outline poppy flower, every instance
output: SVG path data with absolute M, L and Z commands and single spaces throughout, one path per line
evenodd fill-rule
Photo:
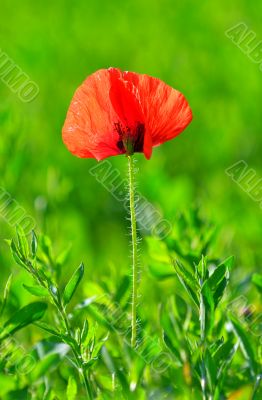
M 76 91 L 71 102 L 63 129 L 63 140 L 70 152 L 79 157 L 86 158 L 94 158 L 101 160 L 108 157 L 122 154 L 131 155 L 136 152 L 144 153 L 146 158 L 150 159 L 152 152 L 152 148 L 172 139 L 182 132 L 192 120 L 192 112 L 183 94 L 167 85 L 162 81 L 144 74 L 140 74 L 132 72 L 122 72 L 119 68 L 100 69 L 88 77 Z

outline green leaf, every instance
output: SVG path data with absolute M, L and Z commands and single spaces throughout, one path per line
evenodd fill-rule
M 207 279 L 209 286 L 213 289 L 211 290 L 215 290 L 221 281 L 222 280 L 223 280 L 226 274 L 227 270 L 226 266 L 223 264 L 221 265 L 220 265 L 216 268 L 211 276 Z
M 113 325 L 111 323 L 108 317 L 110 316 L 106 315 L 105 317 L 105 315 L 102 311 L 99 306 L 99 304 L 94 304 L 90 303 L 86 308 L 87 312 L 92 316 L 92 318 L 96 321 L 101 325 L 105 326 L 107 329 L 111 331 L 115 329 Z
M 161 307 L 160 312 L 160 317 L 161 325 L 163 329 L 163 341 L 166 346 L 170 348 L 173 353 L 180 362 L 182 362 L 181 353 L 185 352 L 185 348 L 181 347 L 181 343 L 183 343 L 184 332 L 183 331 L 183 327 L 179 321 L 180 315 L 177 315 L 178 310 L 176 309 L 178 302 L 178 298 L 171 297 L 166 305 Z M 180 312 L 180 306 L 179 309 Z
M 231 270 L 233 266 L 234 262 L 234 256 L 230 256 L 217 266 L 215 270 L 208 280 L 210 286 L 213 290 L 218 287 L 219 283 L 226 277 L 228 278 L 229 273 Z
M 163 340 L 165 344 L 173 354 L 176 359 L 180 362 L 180 365 L 182 365 L 181 361 L 181 357 L 179 352 L 179 348 L 178 350 L 175 345 L 170 338 L 166 332 L 164 330 L 163 335 Z
M 122 280 L 120 284 L 114 297 L 114 301 L 118 303 L 120 303 L 122 299 L 128 291 L 130 286 L 130 277 L 126 275 L 122 278 Z
M 216 350 L 213 355 L 214 361 L 216 365 L 220 365 L 218 364 L 221 363 L 229 359 L 230 355 L 231 352 L 234 346 L 232 342 L 231 341 L 227 341 L 227 342 L 221 344 Z
M 50 261 L 52 258 L 52 244 L 51 240 L 48 236 L 44 235 L 40 237 L 40 242 L 41 248 L 46 256 Z
M 205 365 L 207 373 L 208 383 L 212 393 L 216 383 L 216 377 L 217 369 L 213 359 L 208 349 L 206 349 L 205 354 L 205 358 L 204 356 L 205 361 Z
M 226 288 L 228 284 L 228 279 L 226 278 L 224 278 L 219 284 L 214 294 L 215 307 L 217 307 L 217 306 L 222 298 L 224 294 Z
M 229 273 L 232 268 L 234 261 L 234 257 L 232 256 L 230 257 L 229 257 L 217 266 L 213 273 L 205 282 L 203 286 L 208 285 L 213 294 L 214 301 L 215 307 L 216 308 L 220 301 L 222 297 L 227 286 L 229 277 Z
M 40 319 L 44 316 L 47 306 L 45 303 L 39 302 L 35 302 L 28 305 L 19 310 L 4 324 L 4 328 L 0 335 L 0 340 L 4 339 L 10 335 L 30 324 Z
M 220 263 L 218 267 L 222 266 L 220 265 L 225 265 L 229 272 L 231 271 L 234 265 L 235 259 L 235 257 L 233 256 L 229 256 L 229 257 L 224 260 L 224 261 Z
M 52 371 L 53 369 L 57 367 L 61 360 L 61 358 L 60 354 L 54 353 L 53 353 L 45 356 L 45 357 L 38 361 L 31 374 L 31 379 L 33 382 L 44 376 L 48 372 Z
M 239 347 L 238 342 L 234 345 L 230 346 L 229 343 L 226 343 L 224 349 L 222 350 L 221 348 L 221 351 L 225 351 L 224 359 L 219 361 L 222 361 L 221 365 L 217 373 L 217 378 L 218 386 L 216 392 L 217 396 L 219 393 L 221 388 L 222 389 L 224 385 L 224 380 L 226 379 L 227 373 L 228 370 Z M 215 364 L 217 360 L 219 355 L 218 353 L 214 358 L 215 362 Z M 220 397 L 215 397 L 216 399 L 220 399 Z
M 19 252 L 20 252 L 22 256 L 26 259 L 29 257 L 29 248 L 27 239 L 25 234 L 21 226 L 19 225 L 17 225 L 16 230 L 17 235 Z
M 67 400 L 75 400 L 77 395 L 77 384 L 73 376 L 71 375 L 69 378 L 67 388 Z
M 70 254 L 71 248 L 71 246 L 72 248 L 71 243 L 65 250 L 60 253 L 56 259 L 56 264 L 59 266 L 63 266 L 66 262 L 68 259 Z
M 86 340 L 88 334 L 89 328 L 88 320 L 85 319 L 81 333 L 81 343 L 84 344 Z
M 32 234 L 31 243 L 31 247 L 32 257 L 35 258 L 36 256 L 38 245 L 37 237 L 33 229 Z
M 5 286 L 3 300 L 2 304 L 0 308 L 0 319 L 3 314 L 6 306 L 7 301 L 11 286 L 12 280 L 12 274 L 11 274 L 8 279 Z
M 185 288 L 188 293 L 195 304 L 199 307 L 199 298 L 198 296 L 200 288 L 199 284 L 193 275 L 187 270 L 184 267 L 178 260 L 174 264 L 175 270 L 178 276 L 180 281 Z
M 229 316 L 231 322 L 233 326 L 234 332 L 240 342 L 240 346 L 245 357 L 248 360 L 252 375 L 255 376 L 256 371 L 257 367 L 257 363 L 256 363 L 254 350 L 252 346 L 248 336 L 245 331 L 245 329 L 236 319 L 233 315 Z
M 56 331 L 53 327 L 42 321 L 41 321 L 34 323 L 34 325 L 47 332 L 50 333 L 50 334 L 60 338 L 61 336 L 60 332 Z
M 213 295 L 211 289 L 208 284 L 208 281 L 206 281 L 201 290 L 201 292 L 204 304 L 205 320 L 205 330 L 208 334 L 213 327 L 215 318 L 215 304 Z
M 12 390 L 7 393 L 5 397 L 5 400 L 28 400 L 30 395 L 30 388 L 28 387 L 24 387 L 26 388 L 16 390 Z
M 28 271 L 28 268 L 26 264 L 23 260 L 23 258 L 20 252 L 13 239 L 12 238 L 10 246 L 13 258 L 16 263 L 24 268 Z
M 122 371 L 122 367 L 121 369 L 116 366 L 114 360 L 113 360 L 105 346 L 103 346 L 101 352 L 102 358 L 106 366 L 110 372 L 112 374 L 116 375 L 118 378 L 123 388 L 126 393 L 130 393 L 129 390 L 129 385 L 127 380 L 123 372 Z
M 202 254 L 202 258 L 197 267 L 197 271 L 199 276 L 202 281 L 204 281 L 206 279 L 207 275 L 207 263 L 206 259 Z
M 84 274 L 84 265 L 82 262 L 79 267 L 72 276 L 65 288 L 63 294 L 63 303 L 65 307 L 68 303 L 69 303 L 73 296 Z
M 110 355 L 106 347 L 104 345 L 102 348 L 101 354 L 102 352 L 102 358 L 104 362 L 111 374 L 115 374 L 116 372 L 116 367 L 113 360 Z
M 49 295 L 48 289 L 44 288 L 40 286 L 30 286 L 23 284 L 23 287 L 31 294 L 38 297 L 48 297 Z

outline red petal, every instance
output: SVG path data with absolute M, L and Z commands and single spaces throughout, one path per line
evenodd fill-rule
M 178 91 L 172 88 L 159 79 L 151 77 L 147 75 L 126 72 L 123 77 L 137 87 L 139 95 L 139 100 L 145 117 L 146 127 L 146 135 L 150 134 L 153 146 L 156 146 L 175 137 L 183 131 L 192 120 L 192 113 L 187 101 L 183 95 Z M 149 139 L 145 138 L 144 147 L 146 147 Z M 148 154 L 148 149 L 144 148 L 144 152 Z
M 130 128 L 134 127 L 137 123 L 141 123 L 144 121 L 144 117 L 142 113 L 141 106 L 137 98 L 135 92 L 134 94 L 135 89 L 134 85 L 129 82 L 123 80 L 123 75 L 121 71 L 114 68 L 109 68 L 111 82 L 110 97 L 111 102 L 123 125 Z
M 99 70 L 88 77 L 78 89 L 74 95 L 68 111 L 65 123 L 63 129 L 63 141 L 72 153 L 80 157 L 90 157 L 100 160 L 107 157 L 124 153 L 116 146 L 119 138 L 118 134 L 114 128 L 114 124 L 120 119 L 111 103 L 109 92 L 111 87 L 110 72 L 107 70 Z

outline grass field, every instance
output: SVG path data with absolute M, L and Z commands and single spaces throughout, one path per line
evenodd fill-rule
M 63 0 L 39 2 L 2 0 L 1 5 L 0 50 L 0 267 L 0 399 L 116 399 L 261 399 L 261 279 L 262 195 L 261 132 L 262 60 L 260 56 L 262 3 L 256 0 L 211 1 L 132 0 L 125 1 Z M 193 111 L 193 121 L 181 136 L 156 148 L 150 161 L 137 153 L 137 190 L 173 228 L 168 236 L 158 240 L 153 229 L 143 226 L 144 213 L 138 219 L 140 272 L 138 318 L 138 349 L 130 348 L 131 275 L 130 231 L 127 204 L 116 199 L 105 184 L 94 160 L 74 158 L 62 143 L 61 132 L 69 104 L 76 88 L 94 71 L 112 66 L 157 77 L 185 94 Z M 6 78 L 3 60 L 26 75 L 37 95 L 31 100 Z M 126 156 L 109 158 L 110 168 L 119 171 L 118 182 L 127 178 L 128 166 Z M 17 226 L 20 214 L 29 224 L 25 234 Z M 67 288 L 66 300 L 58 299 L 74 271 L 78 271 Z M 31 244 L 31 227 L 36 233 Z M 233 28 L 241 23 L 239 32 Z

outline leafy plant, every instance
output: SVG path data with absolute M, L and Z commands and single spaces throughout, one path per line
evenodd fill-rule
M 97 352 L 93 342 L 93 338 L 89 335 L 89 326 L 86 319 L 81 327 L 74 328 L 70 321 L 70 317 L 67 313 L 67 308 L 73 297 L 84 275 L 84 265 L 81 263 L 67 283 L 62 291 L 56 281 L 58 264 L 54 259 L 52 255 L 50 240 L 46 237 L 41 238 L 40 248 L 38 248 L 38 239 L 33 231 L 30 246 L 21 227 L 17 227 L 17 240 L 12 240 L 10 244 L 12 254 L 16 262 L 29 273 L 35 283 L 34 285 L 23 285 L 26 290 L 31 294 L 37 297 L 45 298 L 55 310 L 55 319 L 52 323 L 40 322 L 36 323 L 37 326 L 63 343 L 68 345 L 74 358 L 73 364 L 79 373 L 87 393 L 87 397 L 93 399 L 93 390 L 90 383 L 89 374 L 89 368 L 93 365 L 96 360 Z M 38 318 L 38 314 L 41 303 L 34 303 L 32 306 L 38 307 L 32 315 L 30 322 L 35 322 Z M 24 315 L 28 315 L 28 309 L 22 310 Z M 71 394 L 74 389 L 68 389 Z M 69 381 L 69 388 L 73 385 Z M 17 321 L 14 316 L 13 320 Z M 11 327 L 13 325 L 11 319 Z
M 169 238 L 161 240 L 151 237 L 146 238 L 150 254 L 149 263 L 154 259 L 154 268 L 149 268 L 149 277 L 154 276 L 146 282 L 151 293 L 161 291 L 160 301 L 138 308 L 137 343 L 135 348 L 131 346 L 130 311 L 131 286 L 129 276 L 123 276 L 119 282 L 103 281 L 86 283 L 90 296 L 79 302 L 77 294 L 84 276 L 84 264 L 80 264 L 67 281 L 61 284 L 61 270 L 68 255 L 67 251 L 61 253 L 58 257 L 54 256 L 50 238 L 43 236 L 37 237 L 34 231 L 29 243 L 22 229 L 18 226 L 15 239 L 8 242 L 15 261 L 28 275 L 28 281 L 22 285 L 25 291 L 40 300 L 21 307 L 8 317 L 12 292 L 11 277 L 7 280 L 0 308 L 3 322 L 0 337 L 2 343 L 0 381 L 2 372 L 7 380 L 7 374 L 15 374 L 17 384 L 5 392 L 2 399 L 63 399 L 62 391 L 71 400 L 86 398 L 97 399 L 187 399 L 192 396 L 196 399 L 216 400 L 231 399 L 238 393 L 245 399 L 258 400 L 261 396 L 261 346 L 258 325 L 254 330 L 254 324 L 259 315 L 237 314 L 236 309 L 248 310 L 230 295 L 230 278 L 233 272 L 234 256 L 220 261 L 215 256 L 200 256 L 198 262 L 189 255 L 187 259 L 185 249 L 180 257 L 169 244 L 173 241 Z M 34 325 L 37 338 L 33 347 L 21 349 L 16 337 L 22 329 Z M 160 287 L 168 284 L 167 295 Z M 252 281 L 259 286 L 259 279 L 256 275 Z M 197 233 L 191 230 L 191 236 Z

